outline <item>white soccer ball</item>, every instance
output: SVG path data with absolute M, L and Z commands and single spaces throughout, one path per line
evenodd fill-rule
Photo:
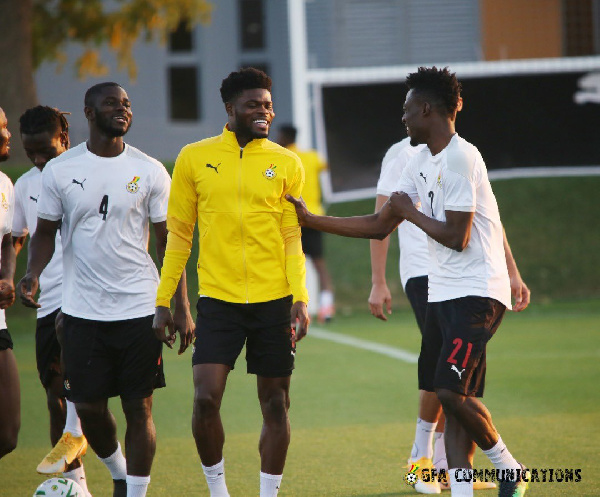
M 86 494 L 79 484 L 70 479 L 64 478 L 52 478 L 43 482 L 36 490 L 33 496 L 58 497 L 64 496 L 65 497 L 85 497 Z

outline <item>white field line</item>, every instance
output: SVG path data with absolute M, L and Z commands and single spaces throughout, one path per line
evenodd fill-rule
M 311 326 L 309 330 L 309 336 L 318 338 L 360 349 L 369 351 L 409 363 L 414 364 L 418 363 L 418 355 L 402 349 L 345 335 L 324 330 L 317 327 Z

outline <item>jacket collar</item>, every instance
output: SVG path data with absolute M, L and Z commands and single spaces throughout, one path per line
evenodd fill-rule
M 230 131 L 226 124 L 223 129 L 222 137 L 222 141 L 226 144 L 231 146 L 237 149 L 240 149 L 239 142 L 238 144 L 237 138 L 234 132 Z M 266 138 L 258 138 L 250 141 L 243 149 L 262 148 L 268 139 Z

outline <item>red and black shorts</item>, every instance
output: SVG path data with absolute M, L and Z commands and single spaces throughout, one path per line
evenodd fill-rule
M 157 339 L 152 329 L 153 315 L 133 319 L 107 322 L 84 319 L 64 314 L 64 343 L 63 356 L 65 364 L 65 383 L 70 393 L 69 397 L 72 402 L 91 402 L 117 396 L 125 400 L 140 399 L 151 396 L 155 388 L 165 387 L 162 357 L 162 342 Z
M 198 314 L 196 326 L 196 336 L 192 361 L 193 365 L 202 364 L 224 364 L 233 369 L 236 361 L 246 343 L 246 351 L 247 373 L 265 377 L 287 377 L 291 375 L 294 368 L 295 350 L 295 341 L 291 326 L 291 317 L 292 295 L 283 298 L 261 303 L 244 304 L 227 302 L 202 296 L 198 301 L 197 308 Z
M 447 389 L 468 396 L 482 397 L 484 393 L 486 365 L 486 346 L 499 326 L 507 308 L 495 299 L 484 297 L 469 296 L 441 302 L 429 302 L 418 367 L 419 377 L 419 389 L 432 392 L 438 389 Z

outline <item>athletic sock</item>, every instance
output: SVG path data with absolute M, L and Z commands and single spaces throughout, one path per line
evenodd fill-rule
M 70 471 L 64 472 L 63 475 L 64 477 L 72 480 L 79 484 L 80 487 L 84 490 L 85 494 L 83 497 L 92 497 L 88 489 L 85 474 L 84 467 L 82 464 L 81 466 Z
M 512 480 L 516 477 L 516 473 L 503 475 L 502 470 L 511 470 L 522 469 L 519 464 L 509 451 L 499 435 L 496 445 L 495 444 L 490 450 L 483 450 L 483 452 L 490 460 L 496 469 L 501 471 L 499 478 L 504 479 Z
M 108 469 L 111 475 L 113 480 L 126 480 L 127 473 L 126 466 L 126 460 L 122 453 L 120 443 L 118 442 L 117 450 L 110 456 L 106 458 L 99 458 L 105 465 Z
M 442 469 L 448 471 L 448 464 L 446 456 L 444 436 L 444 432 L 435 432 L 434 435 L 433 463 L 434 467 L 439 470 Z
M 215 465 L 209 467 L 202 465 L 202 466 L 209 489 L 211 497 L 230 497 L 226 486 L 224 466 L 224 458 L 220 462 Z
M 74 403 L 66 399 L 66 421 L 63 433 L 69 432 L 75 437 L 79 437 L 83 434 L 80 420 L 75 407 Z
M 146 495 L 148 486 L 150 482 L 150 476 L 138 476 L 126 475 L 127 491 L 127 497 L 145 497 Z
M 260 473 L 260 497 L 276 497 L 278 494 L 282 479 L 282 475 L 273 475 L 261 472 Z
M 451 488 L 451 497 L 473 497 L 473 485 L 472 478 L 473 474 L 472 469 L 460 468 L 449 469 L 448 475 Z
M 320 307 L 324 308 L 328 307 L 332 307 L 334 304 L 334 297 L 333 292 L 328 290 L 325 290 L 320 293 Z
M 416 427 L 415 438 L 411 455 L 411 460 L 417 460 L 424 457 L 432 460 L 433 452 L 432 444 L 437 422 L 431 423 L 419 418 L 418 417 Z

